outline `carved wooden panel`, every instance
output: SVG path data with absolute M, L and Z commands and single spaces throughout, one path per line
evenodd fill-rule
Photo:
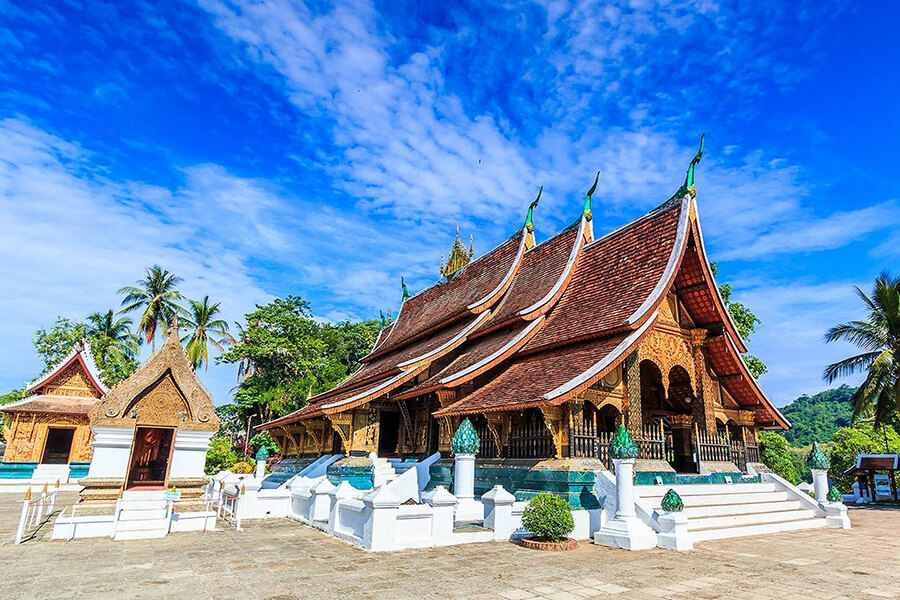
M 43 393 L 46 395 L 79 397 L 91 397 L 96 398 L 101 396 L 94 387 L 84 370 L 80 362 L 76 360 L 53 378 L 43 386 Z

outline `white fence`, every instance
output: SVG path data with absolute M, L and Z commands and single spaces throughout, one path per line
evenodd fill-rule
M 43 523 L 44 516 L 49 517 L 56 507 L 56 498 L 59 486 L 59 481 L 49 492 L 48 485 L 44 485 L 40 495 L 36 498 L 32 499 L 31 487 L 27 489 L 24 499 L 15 539 L 15 545 L 21 544 L 26 537 L 30 537 Z

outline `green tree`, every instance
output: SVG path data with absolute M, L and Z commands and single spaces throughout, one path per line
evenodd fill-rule
M 720 294 L 740 336 L 745 342 L 749 342 L 751 334 L 755 332 L 757 325 L 761 324 L 761 320 L 747 307 L 743 304 L 732 300 L 733 291 L 730 283 L 724 283 L 718 286 Z M 749 354 L 744 354 L 743 359 L 753 377 L 757 378 L 768 371 L 767 367 L 759 358 Z M 714 277 L 718 275 L 717 264 L 713 262 L 709 264 Z
M 304 406 L 309 396 L 331 388 L 357 369 L 361 358 L 370 351 L 382 325 L 377 319 L 355 323 L 347 321 L 335 324 L 321 323 L 313 318 L 308 302 L 296 296 L 288 296 L 257 307 L 245 316 L 246 325 L 238 327 L 240 333 L 225 353 L 215 359 L 219 363 L 239 365 L 239 383 L 235 392 L 233 416 L 246 427 L 247 419 L 256 415 L 255 423 L 268 420 Z
M 137 333 L 153 346 L 151 350 L 155 351 L 156 330 L 160 327 L 165 335 L 171 322 L 182 309 L 177 303 L 183 296 L 176 289 L 183 279 L 154 264 L 146 270 L 146 275 L 133 286 L 125 286 L 117 292 L 125 295 L 120 313 L 127 313 L 137 310 L 141 310 L 141 314 Z
M 130 376 L 136 369 L 139 364 L 138 355 L 140 341 L 130 328 L 132 324 L 131 319 L 126 317 L 115 318 L 113 310 L 109 309 L 104 313 L 95 312 L 87 316 L 85 324 L 85 331 L 98 366 L 101 371 L 101 376 L 106 384 L 112 386 Z
M 88 317 L 88 325 L 63 317 L 57 317 L 52 327 L 39 329 L 35 334 L 34 347 L 45 363 L 43 374 L 57 364 L 85 339 L 89 342 L 103 381 L 109 387 L 130 376 L 138 367 L 136 338 L 129 331 L 126 323 L 121 323 L 122 319 L 114 321 L 111 328 L 104 328 L 105 315 L 94 313 Z M 98 316 L 101 321 L 101 327 L 96 324 Z
M 884 272 L 876 278 L 871 297 L 857 287 L 856 292 L 867 308 L 868 313 L 865 320 L 855 320 L 832 327 L 825 335 L 825 342 L 846 341 L 857 347 L 861 353 L 829 365 L 824 372 L 824 379 L 830 383 L 841 377 L 861 371 L 867 371 L 866 379 L 853 395 L 854 421 L 861 419 L 872 419 L 876 427 L 892 421 L 900 414 L 900 278 Z
M 800 478 L 794 466 L 789 444 L 786 439 L 777 433 L 764 431 L 759 433 L 759 449 L 761 462 L 771 469 L 775 473 L 794 484 L 800 483 Z
M 843 385 L 837 388 L 826 390 L 812 396 L 802 395 L 780 411 L 792 423 L 792 428 L 782 434 L 794 446 L 806 446 L 815 441 L 822 443 L 831 440 L 834 433 L 839 429 L 850 425 L 853 411 L 851 399 L 855 391 L 854 387 Z
M 249 441 L 250 451 L 254 456 L 260 447 L 266 447 L 270 457 L 276 455 L 278 452 L 278 446 L 274 440 L 268 432 L 262 432 L 255 434 Z
M 204 296 L 202 301 L 188 300 L 189 305 L 184 317 L 184 323 L 191 332 L 182 338 L 186 352 L 195 370 L 202 366 L 208 368 L 209 360 L 209 344 L 211 343 L 221 352 L 226 351 L 224 346 L 228 338 L 228 325 L 224 320 L 216 318 L 219 313 L 220 302 L 209 304 L 209 296 Z
M 894 428 L 890 426 L 873 427 L 870 423 L 858 423 L 850 427 L 843 428 L 835 432 L 829 458 L 831 465 L 829 475 L 841 491 L 849 493 L 855 477 L 844 475 L 844 471 L 855 464 L 859 454 L 900 453 L 900 436 Z

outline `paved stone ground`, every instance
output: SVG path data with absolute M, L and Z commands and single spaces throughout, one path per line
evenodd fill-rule
M 702 600 L 715 598 L 777 600 L 814 599 L 818 600 L 900 598 L 900 509 L 850 509 L 855 529 L 848 531 L 825 529 L 704 543 L 688 554 L 657 550 L 635 553 L 609 549 L 582 542 L 576 551 L 557 553 L 531 551 L 507 542 L 382 554 L 368 553 L 289 520 L 246 521 L 244 533 L 231 530 L 202 534 L 174 534 L 163 539 L 116 542 L 106 539 L 51 542 L 49 536 L 17 546 L 11 544 L 21 504 L 17 495 L 0 495 L 0 599 L 111 598 L 248 599 L 291 600 L 378 598 L 396 600 L 429 598 L 502 599 L 645 599 L 672 598 Z M 73 501 L 70 494 L 60 500 Z

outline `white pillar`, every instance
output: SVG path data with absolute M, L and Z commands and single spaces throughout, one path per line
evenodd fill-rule
M 475 460 L 475 454 L 456 454 L 454 463 L 453 492 L 458 501 L 456 509 L 456 521 L 475 521 L 484 519 L 484 507 L 474 496 Z
M 814 492 L 817 502 L 826 503 L 829 489 L 828 480 L 828 471 L 825 469 L 812 469 Z
M 454 515 L 458 499 L 443 486 L 437 486 L 433 491 L 423 495 L 423 499 L 432 507 L 432 540 L 435 546 L 449 545 L 453 543 Z
M 616 477 L 616 488 L 617 510 L 614 518 L 610 519 L 594 534 L 594 543 L 631 550 L 640 550 L 652 548 L 657 545 L 657 534 L 636 516 L 634 496 L 633 479 L 634 458 L 614 459 L 613 460 Z
M 616 518 L 635 517 L 633 483 L 634 465 L 635 459 L 614 459 L 614 465 L 616 481 L 617 507 Z
M 401 501 L 386 487 L 380 487 L 362 499 L 369 513 L 368 518 L 363 527 L 363 543 L 366 548 L 375 551 L 394 550 L 401 549 L 402 545 L 397 542 L 397 518 Z

